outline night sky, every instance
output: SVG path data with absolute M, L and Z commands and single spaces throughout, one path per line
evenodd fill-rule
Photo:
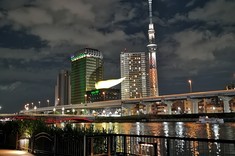
M 0 113 L 15 113 L 24 108 L 25 103 L 32 103 L 37 104 L 41 100 L 41 106 L 47 106 L 46 99 L 49 99 L 54 104 L 54 89 L 56 82 L 57 75 L 61 69 L 70 69 L 70 56 L 76 51 L 85 47 L 94 48 L 100 50 L 104 56 L 104 79 L 120 78 L 120 52 L 126 48 L 129 51 L 146 51 L 148 25 L 149 21 L 148 14 L 148 5 L 147 0 L 0 0 L 0 106 L 2 106 Z M 192 80 L 193 91 L 203 91 L 224 89 L 226 85 L 235 82 L 235 17 L 235 0 L 153 0 L 153 20 L 155 25 L 156 35 L 156 40 L 158 47 L 157 55 L 158 61 L 159 87 L 160 95 L 189 92 L 189 86 L 188 79 Z

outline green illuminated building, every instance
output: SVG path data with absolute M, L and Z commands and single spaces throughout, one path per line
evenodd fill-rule
M 88 48 L 84 48 L 76 52 L 75 55 L 71 57 L 71 102 L 72 104 L 76 104 L 85 103 L 87 98 L 86 91 L 94 90 L 95 88 L 95 83 L 99 81 L 103 80 L 103 57 L 101 52 L 95 49 Z

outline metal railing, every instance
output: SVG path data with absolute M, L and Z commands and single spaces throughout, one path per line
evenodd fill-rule
M 198 156 L 202 155 L 211 156 L 217 155 L 218 156 L 226 156 L 235 155 L 235 140 L 220 140 L 210 139 L 188 138 L 171 137 L 159 136 L 133 135 L 113 134 L 111 135 L 91 136 L 86 138 L 93 140 L 93 143 L 97 139 L 105 139 L 103 145 L 99 144 L 102 147 L 107 150 L 97 151 L 98 150 L 88 153 L 91 155 L 103 154 L 112 155 L 130 155 L 163 156 L 180 156 L 185 155 L 190 156 Z
M 31 139 L 30 151 L 35 154 L 57 155 L 80 156 L 94 156 L 98 155 L 119 156 L 129 155 L 136 156 L 140 155 L 143 156 L 180 156 L 184 155 L 191 156 L 215 156 L 213 155 L 222 156 L 230 156 L 235 155 L 235 142 L 232 140 L 219 140 L 211 139 L 189 138 L 170 137 L 160 136 L 138 135 L 113 134 L 99 135 L 94 135 L 76 136 L 64 134 L 60 135 L 50 136 L 45 133 L 40 133 Z

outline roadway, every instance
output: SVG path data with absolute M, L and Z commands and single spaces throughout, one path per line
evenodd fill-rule
M 158 102 L 171 101 L 179 100 L 198 99 L 209 98 L 219 96 L 229 96 L 227 97 L 235 96 L 235 90 L 218 90 L 214 91 L 196 92 L 190 93 L 176 94 L 166 95 L 147 97 L 130 99 L 120 100 L 103 101 L 97 102 L 88 103 L 80 104 L 73 104 L 67 105 L 53 106 L 37 108 L 37 110 L 32 109 L 26 110 L 21 110 L 20 113 L 25 113 L 23 114 L 32 113 L 36 111 L 39 112 L 43 112 L 56 110 L 79 109 L 89 109 L 108 108 L 121 108 L 121 107 L 129 104 L 146 103 Z

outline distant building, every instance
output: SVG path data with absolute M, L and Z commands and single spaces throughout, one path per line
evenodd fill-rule
M 121 77 L 125 77 L 124 81 L 121 84 L 121 99 L 136 98 L 147 97 L 149 93 L 149 90 L 146 88 L 150 88 L 147 85 L 146 63 L 146 53 L 142 52 L 121 52 L 120 58 L 121 72 Z
M 235 89 L 235 84 L 233 83 L 230 84 L 225 87 L 227 91 L 228 90 L 232 90 Z
M 106 101 L 112 100 L 116 100 L 120 99 L 120 89 L 117 89 L 109 88 L 107 89 L 99 89 L 88 91 L 86 93 L 86 102 L 90 103 L 91 102 Z
M 103 80 L 103 58 L 102 54 L 99 50 L 90 48 L 85 48 L 76 52 L 71 58 L 71 103 L 73 104 L 77 104 L 84 103 L 85 99 L 86 91 L 94 90 L 95 88 L 95 83 L 99 81 Z
M 69 72 L 66 70 L 61 70 L 57 78 L 57 84 L 55 88 L 55 103 L 56 107 L 58 105 L 66 105 L 70 104 L 71 100 L 70 102 L 70 79 Z

